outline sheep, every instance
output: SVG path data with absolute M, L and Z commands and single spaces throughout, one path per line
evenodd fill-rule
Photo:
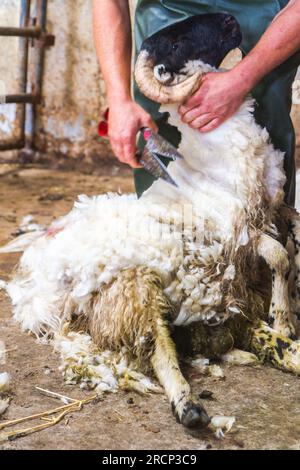
M 183 355 L 202 354 L 208 357 L 217 357 L 234 348 L 245 349 L 285 371 L 300 374 L 300 344 L 295 341 L 300 284 L 299 273 L 300 220 L 297 211 L 283 204 L 285 178 L 283 170 L 283 154 L 271 145 L 267 131 L 256 124 L 253 115 L 253 100 L 248 97 L 235 115 L 214 131 L 202 134 L 184 124 L 177 113 L 178 105 L 196 89 L 203 73 L 215 71 L 226 54 L 240 43 L 241 37 L 238 24 L 233 17 L 223 14 L 197 15 L 160 31 L 145 41 L 139 54 L 135 70 L 136 81 L 145 95 L 162 104 L 160 111 L 169 113 L 169 122 L 178 128 L 182 136 L 179 148 L 185 159 L 169 163 L 168 170 L 178 186 L 174 187 L 159 179 L 141 196 L 109 194 L 91 197 L 80 196 L 69 214 L 56 221 L 23 252 L 17 271 L 6 289 L 12 300 L 14 316 L 24 330 L 29 330 L 39 337 L 54 338 L 54 344 L 64 359 L 63 373 L 69 381 L 89 381 L 95 385 L 102 377 L 108 389 L 115 386 L 115 376 L 127 387 L 129 373 L 131 383 L 141 381 L 145 390 L 152 388 L 135 369 L 147 373 L 153 371 L 167 394 L 176 418 L 186 427 L 206 427 L 210 420 L 202 404 L 193 396 L 190 386 L 181 373 L 176 348 Z M 175 42 L 180 45 L 178 50 L 168 47 Z M 114 367 L 116 376 L 109 374 L 108 367 Z M 184 47 L 180 47 L 184 35 Z

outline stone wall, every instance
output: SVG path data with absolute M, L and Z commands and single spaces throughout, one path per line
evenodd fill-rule
M 0 95 L 18 93 L 19 89 L 19 76 L 18 63 L 19 41 L 15 38 L 0 37 Z M 0 139 L 8 139 L 19 136 L 19 112 L 21 107 L 13 104 L 3 104 L 0 100 Z M 18 26 L 20 11 L 20 0 L 1 0 L 0 5 L 0 26 Z

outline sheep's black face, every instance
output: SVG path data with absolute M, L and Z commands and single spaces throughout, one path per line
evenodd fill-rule
M 205 14 L 194 16 L 163 29 L 143 42 L 142 46 L 142 50 L 146 50 L 153 64 L 155 77 L 158 81 L 167 85 L 181 82 L 188 76 L 193 74 L 197 65 L 195 61 L 201 61 L 214 67 L 218 67 L 229 51 L 239 45 L 242 38 L 238 22 L 230 14 L 216 13 L 214 14 Z

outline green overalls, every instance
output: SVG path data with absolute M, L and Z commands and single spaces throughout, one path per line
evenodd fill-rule
M 240 48 L 244 56 L 253 48 L 272 20 L 282 8 L 286 6 L 288 0 L 181 0 L 138 0 L 135 18 L 135 35 L 136 51 L 139 52 L 143 40 L 166 26 L 184 19 L 192 15 L 211 12 L 226 12 L 232 14 L 239 22 L 243 37 Z M 287 203 L 294 206 L 295 192 L 295 164 L 294 160 L 295 136 L 293 125 L 290 117 L 291 103 L 291 88 L 300 60 L 300 51 L 299 51 L 264 78 L 252 92 L 256 102 L 255 118 L 260 125 L 267 128 L 274 146 L 285 152 L 285 170 L 287 178 L 285 189 Z M 180 135 L 177 129 L 167 124 L 167 116 L 158 112 L 159 105 L 147 99 L 138 89 L 135 84 L 134 90 L 135 100 L 148 111 L 159 126 L 159 132 L 176 146 L 180 141 Z M 139 196 L 153 183 L 153 178 L 145 169 L 136 169 L 134 173 L 136 190 Z

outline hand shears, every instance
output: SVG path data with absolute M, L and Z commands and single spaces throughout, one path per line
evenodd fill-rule
M 146 143 L 143 150 L 136 153 L 139 161 L 146 170 L 156 178 L 161 178 L 172 185 L 178 187 L 177 183 L 173 179 L 168 171 L 166 166 L 160 159 L 160 157 L 164 157 L 174 161 L 177 159 L 184 159 L 180 152 L 175 147 L 159 134 L 155 134 L 150 128 L 142 127 L 140 131 Z M 98 124 L 98 133 L 100 137 L 106 137 L 108 134 L 108 118 L 109 110 L 107 109 L 103 116 L 103 120 Z

